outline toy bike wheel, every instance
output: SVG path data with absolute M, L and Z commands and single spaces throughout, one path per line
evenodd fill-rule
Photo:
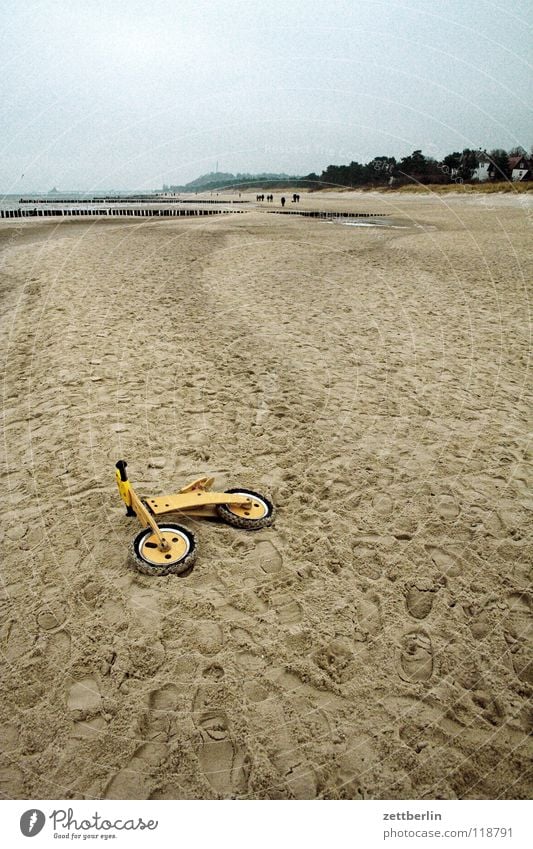
M 169 574 L 181 574 L 191 568 L 196 558 L 197 550 L 196 538 L 192 532 L 181 526 L 167 523 L 158 527 L 163 538 L 169 545 L 169 550 L 160 552 L 157 542 L 157 538 L 150 527 L 143 529 L 133 540 L 130 548 L 129 557 L 131 565 L 141 573 L 152 576 L 163 576 Z
M 275 510 L 274 506 L 266 497 L 255 492 L 238 488 L 225 491 L 231 493 L 246 496 L 251 500 L 251 507 L 239 504 L 221 504 L 217 505 L 217 511 L 220 517 L 226 522 L 236 527 L 249 530 L 261 529 L 272 524 L 275 514 Z

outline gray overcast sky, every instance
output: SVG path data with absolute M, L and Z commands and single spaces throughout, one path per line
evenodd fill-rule
M 8 194 L 57 188 L 95 191 L 104 188 L 154 189 L 165 183 L 182 183 L 211 170 L 238 172 L 277 171 L 305 174 L 335 164 L 369 160 L 375 155 L 403 156 L 417 148 L 437 158 L 455 149 L 523 145 L 528 150 L 533 142 L 531 61 L 533 6 L 528 0 L 496 3 L 480 0 L 185 0 L 1 0 L 0 5 L 0 149 L 0 190 Z

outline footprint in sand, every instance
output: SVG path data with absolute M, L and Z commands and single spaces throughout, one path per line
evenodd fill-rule
M 149 707 L 151 713 L 163 711 L 175 711 L 179 692 L 177 687 L 173 683 L 168 683 L 162 687 L 151 692 L 148 699 Z
M 442 574 L 451 577 L 457 576 L 461 573 L 461 569 L 459 563 L 451 553 L 440 547 L 432 546 L 425 546 L 426 550 L 437 567 Z
M 257 543 L 252 551 L 247 555 L 246 560 L 249 564 L 257 565 L 267 574 L 273 574 L 280 571 L 282 567 L 282 558 L 280 553 L 270 540 L 260 539 Z
M 338 757 L 338 775 L 337 784 L 342 798 L 357 799 L 368 798 L 366 788 L 372 786 L 372 773 L 376 766 L 380 767 L 380 761 L 374 740 L 366 734 L 352 736 L 347 742 L 345 752 Z
M 414 618 L 423 619 L 427 617 L 432 609 L 436 591 L 434 586 L 426 582 L 418 581 L 411 585 L 408 589 L 406 595 L 406 606 L 408 611 Z
M 230 630 L 232 638 L 241 650 L 234 654 L 235 661 L 239 669 L 243 672 L 246 677 L 254 674 L 262 669 L 266 664 L 264 657 L 264 649 L 257 641 L 248 630 L 240 627 L 235 627 Z
M 238 627 L 232 627 L 231 630 L 231 636 L 238 646 L 251 648 L 257 645 L 257 641 L 256 640 L 249 631 L 244 628 Z
M 40 629 L 47 631 L 51 631 L 60 627 L 66 621 L 66 612 L 64 607 L 58 602 L 53 600 L 42 606 L 37 615 L 37 623 Z
M 463 610 L 467 618 L 469 627 L 474 638 L 478 639 L 482 639 L 495 629 L 500 620 L 501 612 L 497 616 L 497 598 L 494 596 L 486 596 L 479 601 L 475 601 L 469 604 L 463 604 Z
M 476 689 L 471 692 L 471 698 L 477 712 L 486 720 L 493 725 L 501 725 L 505 718 L 505 711 L 503 706 L 500 701 L 496 698 L 487 690 Z
M 467 517 L 472 531 L 495 537 L 501 537 L 502 523 L 498 517 L 493 511 L 479 507 L 475 505 L 469 508 Z
M 235 662 L 240 671 L 246 676 L 254 675 L 265 668 L 266 662 L 263 655 L 247 651 L 239 652 L 235 657 Z
M 105 720 L 101 715 L 85 721 L 75 722 L 70 736 L 74 739 L 81 740 L 96 740 L 107 730 L 107 724 Z
M 13 723 L 6 723 L 0 727 L 0 751 L 4 753 L 12 751 L 19 747 L 19 728 Z
M 456 519 L 459 514 L 460 510 L 453 497 L 448 495 L 440 495 L 435 498 L 435 508 L 442 519 L 449 521 Z
M 147 778 L 140 769 L 142 767 L 142 763 L 134 758 L 130 761 L 130 766 L 123 769 L 116 773 L 107 783 L 104 788 L 103 795 L 103 799 L 118 800 L 122 799 L 135 800 L 143 800 L 147 798 L 149 791 Z
M 200 746 L 198 754 L 199 765 L 205 777 L 215 792 L 223 798 L 231 798 L 247 792 L 250 767 L 246 751 L 236 746 L 231 736 L 228 718 L 224 711 L 215 707 L 197 713 L 198 708 L 205 708 L 209 701 L 209 688 L 199 688 L 193 704 L 193 709 L 197 714 L 196 723 L 200 733 Z
M 290 593 L 276 592 L 270 596 L 271 603 L 276 610 L 279 620 L 283 624 L 295 624 L 301 621 L 302 615 L 302 609 L 300 604 Z
M 530 594 L 517 592 L 510 595 L 508 599 L 509 611 L 504 628 L 504 636 L 509 647 L 512 663 L 515 673 L 520 680 L 528 684 L 533 684 L 533 603 Z
M 87 715 L 98 712 L 101 708 L 102 702 L 102 698 L 97 681 L 94 678 L 86 677 L 72 684 L 69 689 L 67 696 L 67 706 L 70 711 Z
M 47 658 L 56 669 L 65 669 L 67 662 L 70 658 L 71 638 L 70 634 L 62 629 L 51 633 L 46 639 L 46 646 L 45 651 Z
M 381 605 L 379 597 L 376 593 L 370 592 L 362 595 L 357 603 L 358 622 L 362 630 L 372 637 L 376 637 L 382 630 Z
M 269 697 L 269 692 L 263 685 L 256 681 L 252 680 L 244 683 L 244 692 L 247 699 L 254 703 L 262 701 Z
M 218 653 L 223 648 L 223 634 L 221 626 L 216 621 L 204 620 L 196 620 L 188 622 L 184 629 L 184 634 L 191 644 L 195 646 L 200 653 L 209 655 Z
M 533 605 L 532 598 L 527 592 L 517 592 L 511 594 L 508 598 L 509 613 L 507 619 L 508 629 L 516 639 L 532 640 L 533 636 Z
M 149 709 L 140 725 L 145 742 L 138 746 L 128 764 L 111 777 L 104 789 L 103 799 L 147 799 L 150 792 L 151 777 L 165 760 L 168 754 L 168 742 L 173 734 L 176 717 L 175 713 L 179 694 L 178 688 L 174 684 L 169 683 L 151 693 L 148 702 Z
M 399 726 L 399 738 L 417 754 L 429 745 L 430 741 L 423 722 L 417 717 L 408 716 L 410 717 Z
M 315 654 L 315 660 L 318 666 L 327 673 L 334 683 L 344 683 L 350 680 L 354 674 L 354 653 L 353 648 L 348 639 L 342 637 L 338 637 L 330 642 Z
M 394 508 L 394 504 L 390 496 L 385 493 L 378 493 L 373 500 L 373 508 L 375 513 L 383 517 L 390 515 Z
M 35 638 L 33 634 L 19 621 L 11 620 L 5 630 L 4 637 L 5 650 L 4 651 L 4 657 L 8 662 L 12 662 L 20 658 L 32 648 Z
M 202 676 L 207 679 L 215 681 L 219 680 L 224 677 L 225 673 L 223 667 L 218 664 L 212 664 L 204 669 L 202 672 Z
M 264 738 L 269 758 L 287 786 L 292 797 L 301 800 L 312 799 L 316 797 L 317 791 L 317 782 L 315 772 L 298 745 L 291 738 L 287 724 L 287 718 L 280 705 L 270 698 L 257 704 L 254 718 L 260 725 L 261 733 Z
M 159 609 L 158 598 L 158 594 L 151 590 L 141 590 L 134 583 L 131 588 L 131 608 L 138 623 L 144 633 L 153 633 L 158 631 L 161 623 L 161 615 Z
M 200 414 L 189 413 L 188 419 L 189 431 L 188 441 L 193 445 L 202 446 L 207 445 L 209 432 L 207 416 L 202 413 Z
M 402 680 L 413 683 L 427 681 L 431 678 L 433 671 L 433 651 L 431 641 L 428 635 L 422 631 L 411 631 L 403 636 L 401 643 L 398 674 Z
M 196 690 L 193 698 L 192 707 L 193 713 L 197 715 L 207 713 L 213 703 L 217 703 L 224 691 L 223 684 L 219 686 L 217 681 L 207 680 L 199 685 Z
M 24 788 L 24 775 L 21 769 L 14 764 L 7 764 L 0 766 L 0 796 L 3 800 L 10 799 L 20 799 L 29 797 Z
M 88 580 L 81 590 L 79 595 L 82 602 L 87 605 L 94 606 L 98 606 L 102 599 L 106 595 L 104 586 L 99 580 Z

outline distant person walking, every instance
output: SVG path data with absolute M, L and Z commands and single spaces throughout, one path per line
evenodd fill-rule
M 286 199 L 283 195 L 281 198 L 281 204 L 283 208 L 285 205 Z

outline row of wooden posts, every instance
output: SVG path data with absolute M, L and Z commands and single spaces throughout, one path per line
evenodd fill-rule
M 19 218 L 77 216 L 123 216 L 146 217 L 184 217 L 242 213 L 242 210 L 230 209 L 192 209 L 129 207 L 131 208 L 97 208 L 93 209 L 81 208 L 32 208 L 0 209 L 0 218 Z
M 78 205 L 85 204 L 135 203 L 154 203 L 163 202 L 166 204 L 188 204 L 192 203 L 213 204 L 249 204 L 251 200 L 226 200 L 199 198 L 184 199 L 172 198 L 159 198 L 146 196 L 148 197 L 111 197 L 70 199 L 66 198 L 37 198 L 33 199 L 23 198 L 18 199 L 20 204 L 40 205 L 41 204 L 74 204 Z
M 154 217 L 184 217 L 242 213 L 244 211 L 237 209 L 211 208 L 207 209 L 130 207 L 124 208 L 77 208 L 73 207 L 57 208 L 28 208 L 0 209 L 0 218 L 68 217 L 77 216 L 115 216 Z M 385 213 L 342 212 L 287 210 L 274 210 L 270 209 L 265 211 L 270 214 L 297 215 L 301 217 L 324 218 L 372 218 L 383 217 Z

